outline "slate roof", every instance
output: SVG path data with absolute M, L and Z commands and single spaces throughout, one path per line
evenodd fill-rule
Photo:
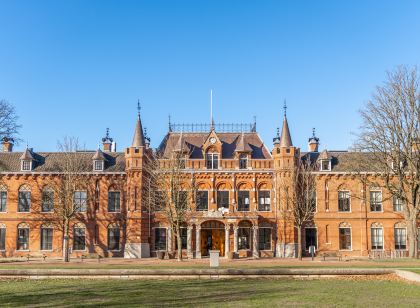
M 182 140 L 190 153 L 190 158 L 195 159 L 203 159 L 203 145 L 208 136 L 208 133 L 183 133 L 183 137 Z M 256 132 L 250 132 L 248 133 L 244 133 L 244 145 L 247 149 L 249 147 L 251 151 L 251 158 L 258 159 L 271 159 L 271 156 L 260 137 Z M 222 159 L 230 159 L 234 158 L 236 148 L 241 137 L 241 133 L 216 133 L 222 144 Z M 175 150 L 180 139 L 180 132 L 169 132 L 165 137 L 159 146 L 158 151 L 163 158 L 170 158 L 170 154 Z
M 60 170 L 59 163 L 65 161 L 65 155 L 76 155 L 83 163 L 86 169 L 86 172 L 93 172 L 93 167 L 92 158 L 96 152 L 92 151 L 87 151 L 85 152 L 74 152 L 70 153 L 54 152 L 32 152 L 33 157 L 34 159 L 32 172 L 56 172 Z M 0 172 L 21 172 L 21 167 L 20 158 L 23 153 L 21 152 L 0 152 Z M 118 152 L 112 152 L 110 153 L 103 153 L 106 160 L 104 172 L 125 172 L 125 157 L 124 153 Z

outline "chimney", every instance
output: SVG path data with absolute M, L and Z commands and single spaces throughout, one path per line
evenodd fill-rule
M 5 152 L 11 152 L 13 151 L 14 139 L 12 138 L 11 138 L 6 137 L 2 138 L 2 151 Z
M 107 128 L 106 131 L 106 135 L 103 139 L 102 137 L 103 149 L 103 151 L 106 152 L 112 152 L 112 144 L 114 143 L 112 138 L 110 138 L 109 133 L 109 128 Z
M 311 138 L 309 138 L 308 143 L 308 151 L 311 152 L 318 152 L 319 142 L 319 138 L 316 137 L 315 132 L 315 128 L 313 128 L 313 134 Z

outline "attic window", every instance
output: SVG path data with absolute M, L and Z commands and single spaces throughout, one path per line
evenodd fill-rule
M 104 161 L 99 160 L 95 160 L 94 163 L 94 171 L 103 171 L 104 169 Z
M 320 171 L 331 171 L 331 160 L 321 160 L 320 167 Z
M 206 165 L 207 169 L 218 169 L 218 167 L 219 155 L 216 153 L 208 153 L 206 156 Z
M 32 161 L 28 160 L 22 160 L 21 167 L 21 171 L 31 171 L 32 169 Z
M 248 158 L 246 154 L 241 154 L 239 160 L 239 168 L 242 169 L 247 169 Z

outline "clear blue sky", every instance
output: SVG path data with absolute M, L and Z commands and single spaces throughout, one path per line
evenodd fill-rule
M 0 1 L 0 97 L 15 105 L 22 125 L 21 138 L 26 141 L 17 148 L 23 149 L 27 140 L 36 151 L 56 150 L 57 141 L 65 136 L 77 136 L 89 149 L 95 149 L 109 126 L 120 150 L 130 145 L 135 124 L 137 99 L 141 98 L 143 124 L 147 127 L 154 147 L 158 145 L 167 131 L 168 113 L 175 122 L 209 122 L 209 89 L 214 90 L 214 115 L 216 122 L 251 122 L 253 115 L 257 116 L 258 131 L 270 149 L 277 126 L 281 126 L 283 100 L 287 98 L 289 122 L 294 144 L 304 149 L 312 127 L 316 127 L 323 149 L 347 149 L 352 143 L 352 134 L 359 126 L 358 111 L 385 77 L 385 72 L 399 64 L 420 65 L 420 1 L 224 1 L 155 1 Z

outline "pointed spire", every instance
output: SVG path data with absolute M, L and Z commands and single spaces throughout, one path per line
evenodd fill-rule
M 138 117 L 137 121 L 134 135 L 132 143 L 132 147 L 134 147 L 136 148 L 145 146 L 145 140 L 142 126 L 140 114 L 141 107 L 140 106 L 140 101 L 138 101 Z
M 280 140 L 280 147 L 291 147 L 293 146 L 289 128 L 287 119 L 286 112 L 287 107 L 286 105 L 286 101 L 284 101 L 284 114 L 283 125 Z
M 210 129 L 213 130 L 214 130 L 214 126 L 213 109 L 213 92 L 211 88 L 210 93 Z
M 252 150 L 248 143 L 245 142 L 245 139 L 243 131 L 240 136 L 238 142 L 236 146 L 235 152 L 251 152 Z

